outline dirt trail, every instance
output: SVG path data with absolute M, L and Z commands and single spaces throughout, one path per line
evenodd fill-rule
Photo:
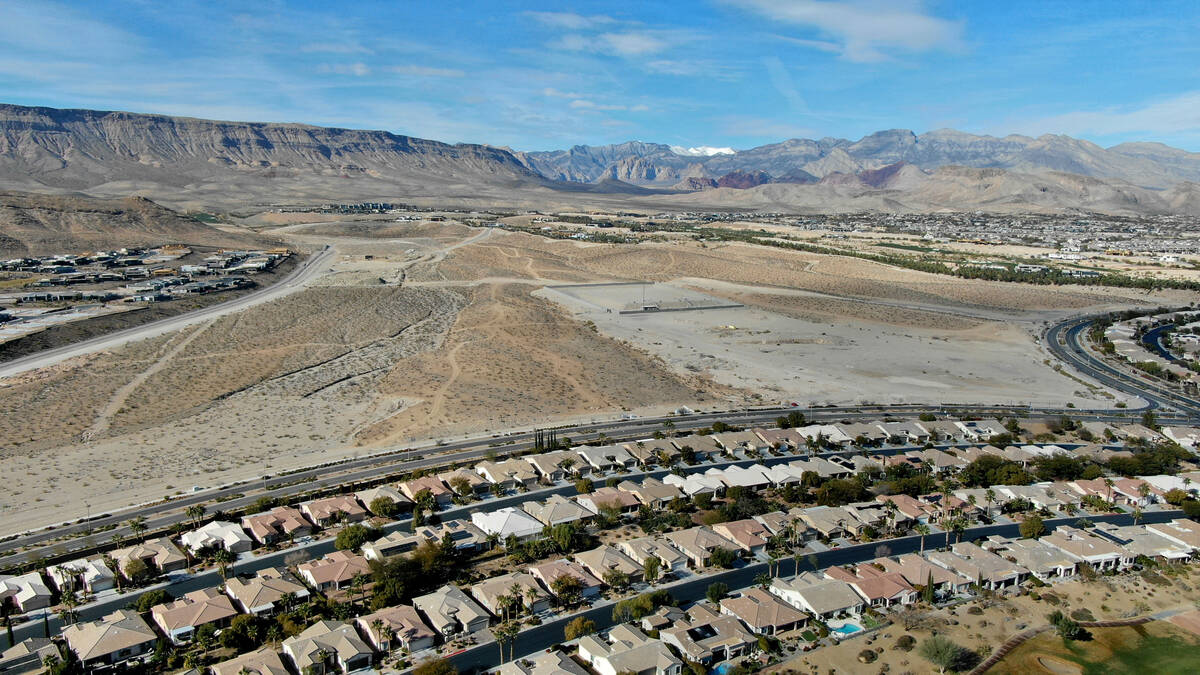
M 130 395 L 155 374 L 163 369 L 172 359 L 178 355 L 218 320 L 213 319 L 201 325 L 194 331 L 171 348 L 148 367 L 119 389 L 114 394 L 99 413 L 94 423 L 81 434 L 82 440 L 87 441 L 92 439 L 108 430 L 114 417 L 124 406 Z

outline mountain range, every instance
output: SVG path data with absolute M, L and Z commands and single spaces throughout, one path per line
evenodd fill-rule
M 499 205 L 519 207 L 644 205 L 649 208 L 766 208 L 796 211 L 1064 210 L 1081 209 L 1123 213 L 1200 213 L 1200 155 L 1155 143 L 1126 143 L 1107 148 L 1062 135 L 991 137 L 944 129 L 919 135 L 907 130 L 884 130 L 859 139 L 793 139 L 743 150 L 704 146 L 688 148 L 636 141 L 604 146 L 576 146 L 566 150 L 523 152 L 487 145 L 449 144 L 378 131 L 340 129 L 297 124 L 217 121 L 135 113 L 0 105 L 0 189 L 49 193 L 81 193 L 109 199 L 141 194 L 177 208 L 227 208 L 356 199 Z

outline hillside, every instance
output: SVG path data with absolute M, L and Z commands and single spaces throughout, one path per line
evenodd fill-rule
M 479 186 L 504 186 L 545 181 L 505 150 L 479 145 L 452 145 L 383 132 L 317 127 L 306 125 L 215 121 L 144 114 L 0 105 L 0 185 L 11 189 L 86 191 L 97 196 L 152 195 L 173 205 L 233 204 L 396 195 L 407 189 L 431 190 L 440 194 L 468 193 Z
M 169 243 L 233 248 L 266 245 L 270 240 L 246 234 L 231 233 L 218 229 L 139 197 L 105 200 L 79 196 L 63 196 L 0 192 L 0 257 L 6 258 Z

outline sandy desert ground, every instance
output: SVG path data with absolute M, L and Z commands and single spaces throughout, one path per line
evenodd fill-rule
M 190 489 L 418 442 L 557 423 L 667 412 L 681 405 L 710 409 L 764 401 L 1027 401 L 1103 405 L 1115 402 L 1102 392 L 1054 371 L 1033 338 L 1042 322 L 1066 313 L 1161 300 L 1131 291 L 1071 288 L 1055 289 L 955 280 L 853 260 L 745 246 L 684 242 L 631 245 L 593 244 L 448 223 L 329 223 L 289 223 L 268 232 L 301 247 L 334 244 L 337 260 L 301 293 L 185 330 L 0 382 L 0 449 L 9 479 L 0 501 L 0 534 L 83 515 L 88 503 L 93 513 Z M 624 317 L 544 287 L 552 285 L 633 281 L 654 281 L 678 297 L 705 296 L 745 308 Z

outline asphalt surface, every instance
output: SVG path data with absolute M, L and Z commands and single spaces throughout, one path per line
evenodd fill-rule
M 96 337 L 91 339 L 46 350 L 0 364 L 0 378 L 9 377 L 39 368 L 51 366 L 71 358 L 113 348 L 129 342 L 159 335 L 245 309 L 272 300 L 300 289 L 304 283 L 311 279 L 334 254 L 334 249 L 327 246 L 322 250 L 312 255 L 283 280 L 226 302 Z
M 679 606 L 703 600 L 710 584 L 724 582 L 732 590 L 747 588 L 754 585 L 756 575 L 767 572 L 768 562 L 759 562 L 723 572 L 690 577 L 680 583 L 664 586 Z M 815 554 L 818 568 L 866 562 L 879 556 L 879 546 L 886 546 L 891 556 L 919 552 L 921 545 L 921 536 L 910 536 L 835 549 Z M 553 619 L 535 627 L 523 626 L 512 647 L 512 652 L 522 656 L 537 652 L 564 641 L 564 627 L 580 613 Z M 461 674 L 495 668 L 499 661 L 499 648 L 493 641 L 471 647 L 448 658 Z M 971 541 L 995 535 L 1019 537 L 1019 524 L 1002 524 L 969 528 L 962 535 L 962 541 Z M 581 614 L 594 621 L 599 631 L 615 626 L 612 616 L 613 604 L 587 610 Z M 1143 514 L 1142 523 L 1163 522 L 1183 516 L 1180 511 L 1160 511 Z M 1125 513 L 1105 516 L 1088 516 L 1090 521 L 1132 524 L 1132 516 Z M 1048 529 L 1076 523 L 1078 518 L 1064 518 L 1045 521 Z M 926 537 L 925 549 L 932 549 L 944 544 L 944 534 Z M 794 564 L 786 559 L 781 562 L 778 576 L 784 577 Z M 809 569 L 807 561 L 801 561 L 801 571 Z
M 1093 355 L 1083 343 L 1088 328 L 1096 317 L 1089 316 L 1076 318 L 1061 322 L 1049 328 L 1044 342 L 1054 355 L 1085 375 L 1111 388 L 1139 397 L 1148 402 L 1150 408 L 1156 410 L 1175 410 L 1189 418 L 1200 418 L 1200 400 L 1179 393 L 1155 381 L 1148 375 L 1136 375 L 1114 366 Z
M 1142 344 L 1156 353 L 1160 356 L 1170 361 L 1177 361 L 1181 360 L 1163 347 L 1161 338 L 1163 334 L 1173 329 L 1174 325 L 1165 325 L 1150 330 L 1145 333 L 1141 339 Z

